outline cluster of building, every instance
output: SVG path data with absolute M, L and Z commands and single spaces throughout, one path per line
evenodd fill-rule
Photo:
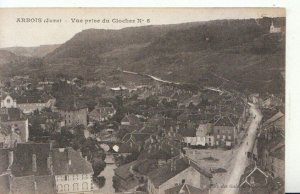
M 260 105 L 263 117 L 262 123 L 261 123 L 253 151 L 248 154 L 250 162 L 250 165 L 246 169 L 240 181 L 240 193 L 249 193 L 249 192 L 261 194 L 266 193 L 284 193 L 285 167 L 285 119 L 283 101 L 279 98 L 272 95 L 260 100 Z
M 93 184 L 92 180 L 93 170 L 91 164 L 81 156 L 81 153 L 76 151 L 69 147 L 67 148 L 53 148 L 51 143 L 19 143 L 13 148 L 0 148 L 1 160 L 0 184 L 1 193 L 23 194 L 24 193 L 42 193 L 46 194 L 63 193 L 92 193 L 93 189 Z
M 183 148 L 209 149 L 216 148 L 225 148 L 230 149 L 238 143 L 239 135 L 248 116 L 247 108 L 242 98 L 232 93 L 223 94 L 215 91 L 194 92 L 166 84 L 145 85 L 132 88 L 120 87 L 107 88 L 106 98 L 120 96 L 127 111 L 118 123 L 114 119 L 118 109 L 112 101 L 101 105 L 98 101 L 92 109 L 85 104 L 77 100 L 77 96 L 61 103 L 56 103 L 61 99 L 55 99 L 49 89 L 54 83 L 43 82 L 38 84 L 39 90 L 25 89 L 8 92 L 2 92 L 1 109 L 1 142 L 3 153 L 7 154 L 8 167 L 3 170 L 3 180 L 9 180 L 9 190 L 13 193 L 28 193 L 29 190 L 19 190 L 23 188 L 32 189 L 37 193 L 41 187 L 49 188 L 49 193 L 88 192 L 93 191 L 92 177 L 93 171 L 89 162 L 82 157 L 80 153 L 70 147 L 62 148 L 54 148 L 47 138 L 45 143 L 33 143 L 29 141 L 30 131 L 36 121 L 40 125 L 40 130 L 52 130 L 59 134 L 61 128 L 70 129 L 78 125 L 83 126 L 84 136 L 97 142 L 97 146 L 105 151 L 106 155 L 105 163 L 114 163 L 119 166 L 114 171 L 114 188 L 119 191 L 134 191 L 139 190 L 153 194 L 170 193 L 185 191 L 192 191 L 196 193 L 206 193 L 210 190 L 212 174 L 204 169 L 196 162 L 185 155 Z M 22 182 L 24 177 L 30 177 L 25 185 L 16 190 L 17 185 L 14 180 Z M 94 133 L 93 126 L 97 123 L 105 128 Z M 83 96 L 80 87 L 76 95 Z M 68 85 L 76 85 L 75 80 Z M 40 180 L 45 180 L 41 184 Z

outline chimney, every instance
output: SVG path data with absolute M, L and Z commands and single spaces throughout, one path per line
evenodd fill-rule
M 9 167 L 13 164 L 14 156 L 14 155 L 13 151 L 9 151 L 8 153 L 9 163 Z
M 71 163 L 71 159 L 68 160 L 68 164 L 70 167 Z
M 34 189 L 36 194 L 37 192 L 38 189 L 37 188 L 37 183 L 38 182 L 34 181 Z
M 52 160 L 52 156 L 49 155 L 47 159 L 47 168 L 49 172 L 50 170 L 51 176 L 53 173 L 53 167 Z
M 37 172 L 37 167 L 36 154 L 32 154 L 32 170 L 33 172 Z
M 181 149 L 180 154 L 180 158 L 184 158 L 185 155 L 184 154 Z

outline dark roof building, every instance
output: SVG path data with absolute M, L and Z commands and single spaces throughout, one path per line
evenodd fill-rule
M 201 174 L 202 174 L 209 179 L 212 178 L 212 175 L 199 167 L 198 164 L 197 164 L 191 160 L 185 157 L 181 158 L 177 158 L 176 160 L 175 158 L 173 162 L 169 162 L 165 165 L 155 170 L 154 170 L 147 174 L 148 177 L 151 181 L 155 187 L 155 188 L 159 188 L 159 186 L 166 182 L 173 177 L 174 177 L 183 171 L 190 167 L 194 168 L 197 171 Z M 182 177 L 183 179 L 186 177 Z
M 17 177 L 24 176 L 34 175 L 38 176 L 47 175 L 51 174 L 50 169 L 48 166 L 48 159 L 50 155 L 51 148 L 51 144 L 49 143 L 18 143 L 14 153 L 14 159 L 12 167 L 12 174 Z
M 10 164 L 10 160 L 9 156 L 10 152 L 8 149 L 0 149 L 0 174 L 1 174 L 7 171 L 8 168 Z
M 0 192 L 1 194 L 5 194 L 10 193 L 10 175 L 8 174 L 4 174 L 0 175 Z
M 172 188 L 165 190 L 165 194 L 207 194 L 208 192 L 208 190 L 203 190 L 199 188 L 197 188 L 188 184 L 180 184 L 176 186 L 175 186 Z
M 53 149 L 52 154 L 53 171 L 55 175 L 74 174 L 88 174 L 93 173 L 93 170 L 91 164 L 81 157 L 80 153 L 71 148 L 57 148 Z
M 16 177 L 11 177 L 11 193 L 14 194 L 23 194 L 27 193 L 29 194 L 33 193 L 44 194 L 53 194 L 57 193 L 55 186 L 55 181 L 54 176 L 50 175 L 43 176 L 39 176 L 29 175 L 30 176 Z
M 55 98 L 50 95 L 44 93 L 42 94 L 35 94 L 37 95 L 31 94 L 25 94 L 21 95 L 16 98 L 17 104 L 34 103 L 45 103 L 49 101 L 50 99 L 54 99 Z

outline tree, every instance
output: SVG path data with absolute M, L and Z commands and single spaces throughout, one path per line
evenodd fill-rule
M 120 189 L 119 189 L 121 185 L 120 180 L 115 176 L 114 175 L 112 181 L 113 179 L 113 186 L 115 190 L 115 192 L 120 192 Z
M 95 182 L 96 184 L 98 187 L 98 188 L 102 188 L 105 184 L 106 180 L 104 176 L 99 176 L 101 177 L 93 177 L 94 184 Z
M 93 126 L 92 127 L 92 133 L 96 133 L 100 132 L 104 129 L 104 125 L 103 127 L 99 122 L 95 122 Z
M 92 163 L 93 170 L 94 172 L 93 177 L 97 177 L 104 169 L 106 165 L 106 163 L 100 158 L 95 158 Z

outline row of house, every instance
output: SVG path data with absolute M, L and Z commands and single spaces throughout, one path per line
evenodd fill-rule
M 262 111 L 264 118 L 259 130 L 253 151 L 249 156 L 250 161 L 250 165 L 246 168 L 244 174 L 240 180 L 240 186 L 239 193 L 244 194 L 249 193 L 256 193 L 260 194 L 269 193 L 284 193 L 285 167 L 285 123 L 285 117 L 283 112 L 277 110 L 263 109 Z
M 50 95 L 46 94 L 40 94 L 36 95 L 27 93 L 29 94 L 15 95 L 14 97 L 10 95 L 6 95 L 2 97 L 1 102 L 1 108 L 18 108 L 23 111 L 23 113 L 27 114 L 31 114 L 32 113 L 36 110 L 41 110 L 44 108 L 49 108 L 53 106 L 54 106 L 56 99 Z
M 10 193 L 14 194 L 35 193 L 51 194 L 58 193 L 93 193 L 93 184 L 92 180 L 93 170 L 91 165 L 87 160 L 82 157 L 80 153 L 70 148 L 53 148 L 51 143 L 18 143 L 15 149 L 0 149 L 1 159 L 0 185 L 1 193 Z
M 201 168 L 199 164 L 187 157 L 181 154 L 174 157 L 169 160 L 165 163 L 161 165 L 159 164 L 157 159 L 137 160 L 121 166 L 115 169 L 115 179 L 119 181 L 121 190 L 131 191 L 135 190 L 138 186 L 144 185 L 146 189 L 147 193 L 153 194 L 157 194 L 176 193 L 182 189 L 187 187 L 194 191 L 192 193 L 202 194 L 200 193 L 208 193 L 210 189 L 211 184 L 212 174 Z

